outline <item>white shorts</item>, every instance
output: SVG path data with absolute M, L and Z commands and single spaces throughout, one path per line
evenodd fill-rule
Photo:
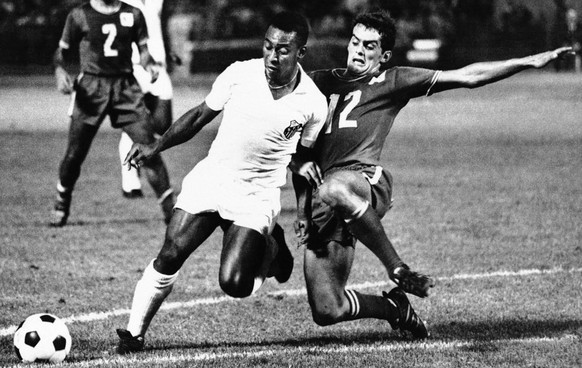
M 270 234 L 276 222 L 281 209 L 279 188 L 263 188 L 242 180 L 234 178 L 216 165 L 207 160 L 203 160 L 197 164 L 183 180 L 182 187 L 175 206 L 189 213 L 194 214 L 209 212 L 217 212 L 223 219 L 233 221 L 236 225 L 256 230 L 264 235 Z
M 153 84 L 151 81 L 151 76 L 149 72 L 143 68 L 142 64 L 133 64 L 133 73 L 143 92 L 151 94 L 163 100 L 171 100 L 173 97 L 173 92 L 172 83 L 169 74 L 165 68 L 161 68 L 157 79 Z

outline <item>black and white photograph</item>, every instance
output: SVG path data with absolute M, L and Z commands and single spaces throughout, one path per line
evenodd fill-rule
M 0 367 L 213 367 L 582 368 L 582 0 L 0 0 L 0 323 Z

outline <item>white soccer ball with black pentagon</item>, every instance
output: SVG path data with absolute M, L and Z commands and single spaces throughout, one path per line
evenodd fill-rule
M 72 342 L 69 331 L 65 323 L 60 319 L 52 314 L 44 313 L 32 315 L 25 319 L 16 330 L 14 336 L 14 346 L 16 354 L 21 361 L 26 362 L 43 362 L 58 363 L 63 361 L 70 351 Z

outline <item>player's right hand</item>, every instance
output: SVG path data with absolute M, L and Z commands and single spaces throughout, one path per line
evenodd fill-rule
M 137 169 L 144 164 L 144 162 L 150 159 L 156 152 L 153 144 L 151 145 L 147 145 L 139 143 L 133 143 L 132 147 L 126 156 L 123 165 L 129 165 L 128 170 L 132 167 Z
M 69 94 L 73 92 L 73 81 L 69 74 L 61 67 L 59 65 L 55 70 L 55 75 L 57 87 L 58 91 L 64 94 Z
M 303 177 L 315 188 L 319 187 L 323 182 L 323 176 L 319 167 L 315 162 L 311 161 L 303 162 L 295 158 L 293 158 L 289 165 L 290 170 L 295 174 Z

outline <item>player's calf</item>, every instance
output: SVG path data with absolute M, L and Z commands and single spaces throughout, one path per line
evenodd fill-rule
M 293 267 L 293 257 L 286 243 L 284 236 L 284 231 L 279 224 L 276 224 L 271 234 L 278 246 L 278 251 L 271 268 L 267 276 L 269 277 L 274 276 L 279 283 L 284 283 L 288 281 L 292 273 Z

